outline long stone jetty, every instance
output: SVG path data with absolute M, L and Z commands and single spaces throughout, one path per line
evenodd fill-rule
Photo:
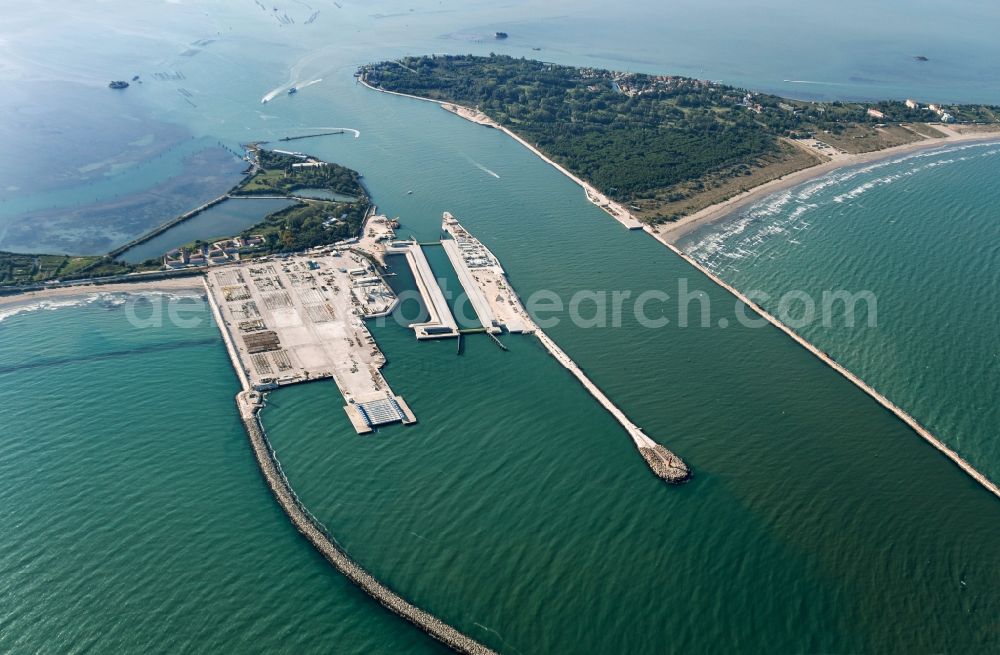
M 174 227 L 221 203 L 230 197 L 229 192 L 213 199 L 158 226 L 127 243 L 109 252 L 107 256 L 112 259 L 117 257 L 129 250 L 148 241 Z
M 713 273 L 652 228 L 637 221 L 619 203 L 605 203 L 605 198 L 598 192 L 591 192 L 589 185 L 549 158 L 514 132 L 496 123 L 477 110 L 429 98 L 391 91 L 372 86 L 361 76 L 360 82 L 374 91 L 435 103 L 467 120 L 502 131 L 585 189 L 588 199 L 631 230 L 641 228 L 650 235 L 753 310 L 855 385 L 896 416 L 940 452 L 991 493 L 1000 498 L 1000 487 L 975 468 L 935 436 L 908 413 L 811 343 Z M 962 135 L 939 140 L 929 139 L 915 147 L 931 147 L 955 141 L 974 141 L 983 138 L 977 135 Z M 908 144 L 873 153 L 868 153 L 850 161 L 860 163 L 866 156 L 884 156 L 913 149 Z M 803 176 L 816 175 L 846 163 L 842 161 L 800 171 Z M 782 184 L 786 184 L 799 175 L 793 174 L 783 179 Z M 752 198 L 755 194 L 751 191 L 742 195 L 742 201 Z M 780 182 L 776 180 L 761 186 L 769 187 Z
M 643 433 L 586 375 L 572 359 L 546 334 L 540 329 L 536 329 L 535 334 L 547 351 L 561 364 L 574 375 L 583 386 L 625 429 L 634 442 L 641 455 L 655 474 L 669 484 L 678 484 L 690 478 L 692 473 L 684 461 Z
M 765 319 L 823 362 L 855 385 L 896 416 L 920 436 L 991 493 L 1000 498 L 1000 487 L 977 470 L 957 453 L 941 441 L 907 412 L 887 398 L 881 393 L 796 332 L 699 262 L 658 233 L 651 226 L 645 226 L 645 231 L 658 241 Z
M 352 582 L 387 609 L 410 622 L 434 638 L 457 652 L 478 655 L 492 654 L 492 650 L 445 623 L 433 615 L 413 605 L 376 579 L 338 547 L 328 533 L 302 504 L 295 494 L 281 470 L 270 444 L 253 408 L 255 403 L 252 398 L 238 400 L 244 424 L 260 469 L 275 498 L 295 527 L 327 561 Z M 241 396 L 250 394 L 244 391 Z

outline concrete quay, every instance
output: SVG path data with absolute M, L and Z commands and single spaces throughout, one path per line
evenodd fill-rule
M 494 254 L 483 244 L 468 232 L 451 213 L 443 212 L 442 230 L 450 235 L 451 239 L 442 240 L 442 245 L 477 316 L 477 320 L 488 333 L 495 335 L 505 330 L 511 333 L 531 332 L 531 322 L 515 293 L 507 281 L 505 272 Z
M 398 299 L 366 259 L 345 249 L 324 249 L 300 255 L 262 259 L 209 269 L 204 280 L 215 318 L 224 337 L 242 387 L 260 392 L 290 384 L 332 378 L 346 401 L 345 410 L 358 433 L 367 433 L 379 425 L 396 422 L 413 423 L 416 419 L 401 397 L 393 393 L 379 370 L 386 362 L 363 320 L 390 311 Z
M 386 249 L 386 254 L 404 254 L 413 274 L 419 291 L 424 301 L 425 307 L 429 315 L 429 320 L 422 323 L 414 323 L 409 326 L 414 330 L 418 340 L 458 337 L 459 329 L 448 304 L 419 243 L 415 241 L 394 241 Z

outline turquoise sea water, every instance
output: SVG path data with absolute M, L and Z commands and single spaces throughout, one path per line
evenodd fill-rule
M 583 329 L 564 319 L 548 331 L 636 422 L 695 467 L 695 480 L 670 489 L 651 476 L 625 434 L 530 337 L 505 337 L 506 354 L 484 337 L 469 337 L 459 357 L 452 342 L 420 343 L 394 322 L 372 329 L 389 361 L 384 374 L 421 420 L 362 439 L 352 431 L 334 385 L 317 383 L 273 393 L 262 417 L 292 482 L 304 500 L 353 556 L 410 599 L 502 652 L 662 652 L 668 650 L 764 652 L 988 652 L 998 647 L 1000 515 L 996 501 L 889 414 L 774 329 L 720 328 L 714 317 L 734 318 L 731 298 L 646 236 L 627 232 L 584 199 L 580 189 L 501 134 L 466 123 L 429 104 L 371 93 L 354 85 L 351 74 L 358 63 L 408 53 L 494 50 L 573 63 L 686 73 L 766 88 L 819 90 L 782 79 L 836 82 L 821 93 L 993 99 L 995 46 L 988 6 L 972 22 L 929 5 L 864 6 L 864 25 L 785 2 L 765 6 L 749 17 L 734 3 L 637 8 L 610 15 L 604 6 L 552 2 L 544 10 L 481 3 L 406 5 L 279 6 L 295 23 L 284 23 L 252 3 L 144 6 L 114 3 L 99 11 L 51 1 L 6 16 L 0 84 L 21 89 L 26 80 L 103 88 L 109 79 L 141 74 L 144 82 L 127 90 L 128 112 L 95 111 L 70 131 L 102 134 L 107 147 L 194 138 L 208 144 L 271 139 L 305 128 L 348 126 L 362 133 L 298 142 L 300 149 L 360 170 L 380 209 L 403 220 L 402 234 L 436 239 L 442 210 L 452 211 L 500 257 L 519 292 L 675 289 L 680 278 L 712 299 L 712 326 L 679 328 L 675 309 L 667 304 L 668 327 L 648 330 L 626 313 L 621 327 Z M 287 524 L 258 475 L 231 401 L 238 386 L 206 310 L 198 327 L 132 327 L 125 307 L 106 301 L 0 319 L 0 417 L 7 436 L 0 460 L 0 505 L 10 529 L 0 532 L 0 651 L 400 652 L 439 649 L 344 582 Z M 966 308 L 927 283 L 921 288 L 939 304 L 899 318 L 914 294 L 912 259 L 919 256 L 949 289 L 957 278 L 929 245 L 937 238 L 980 273 L 991 259 L 988 222 L 958 193 L 948 201 L 934 192 L 938 171 L 913 176 L 924 202 L 882 199 L 913 227 L 893 236 L 911 255 L 891 253 L 865 203 L 901 185 L 895 181 L 839 204 L 857 207 L 848 220 L 813 222 L 816 257 L 796 260 L 798 244 L 770 240 L 775 257 L 791 256 L 788 279 L 877 290 L 883 317 L 878 333 L 828 333 L 827 342 L 898 392 L 921 357 L 882 333 L 902 326 L 905 341 L 925 315 L 971 330 Z M 113 200 L 116 188 L 151 189 L 170 175 L 116 160 L 70 138 L 63 152 L 40 157 L 0 207 L 0 226 L 19 225 L 25 208 Z M 987 396 L 957 391 L 969 375 L 992 375 L 934 352 L 911 409 L 982 466 L 989 466 L 988 410 L 966 419 Z M 984 194 L 994 162 L 955 163 L 950 183 Z M 19 95 L 25 124 L 7 143 L 28 151 L 38 97 Z M 972 362 L 991 337 L 988 323 L 971 342 L 951 339 L 945 348 Z M 51 168 L 86 171 L 57 187 L 30 184 Z M 779 267 L 760 270 L 760 288 L 786 289 Z M 260 105 L 262 96 L 293 82 L 304 89 Z M 998 281 L 988 279 L 970 301 L 981 309 Z M 143 128 L 119 136 L 114 127 L 127 114 Z M 453 282 L 447 261 L 430 252 L 432 267 Z M 107 185 L 106 190 L 76 195 L 80 184 Z M 499 28 L 512 34 L 502 45 L 487 37 Z M 837 59 L 813 46 L 818 31 Z M 920 351 L 943 344 L 929 330 Z M 915 67 L 911 54 L 931 56 L 931 66 Z M 935 202 L 954 216 L 949 234 Z M 831 246 L 842 239 L 855 248 L 848 256 Z
M 236 380 L 204 301 L 188 305 L 186 317 L 201 320 L 197 327 L 136 328 L 129 325 L 121 298 L 107 297 L 76 307 L 22 314 L 0 321 L 0 390 L 5 438 L 0 461 L 0 514 L 6 527 L 0 534 L 0 649 L 4 652 L 329 652 L 435 652 L 425 638 L 383 612 L 368 607 L 368 600 L 323 561 L 291 527 L 261 478 L 237 416 L 231 410 Z M 153 308 L 139 304 L 133 313 L 145 319 Z

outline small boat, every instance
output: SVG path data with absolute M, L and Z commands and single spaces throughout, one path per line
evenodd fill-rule
M 407 190 L 407 195 L 412 195 L 414 191 L 410 190 L 408 192 Z
M 293 95 L 297 93 L 297 88 L 293 86 L 287 91 L 288 95 Z
M 504 39 L 508 38 L 508 34 L 506 32 L 498 31 L 494 33 L 494 38 L 497 39 Z

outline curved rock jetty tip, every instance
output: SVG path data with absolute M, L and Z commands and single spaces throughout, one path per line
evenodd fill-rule
M 269 441 L 259 422 L 256 411 L 260 406 L 260 396 L 249 390 L 240 393 L 236 398 L 250 442 L 262 474 L 277 501 L 296 528 L 326 560 L 354 584 L 390 611 L 411 623 L 456 652 L 472 655 L 491 655 L 495 652 L 429 613 L 410 603 L 401 596 L 380 582 L 338 547 L 326 529 L 299 500 L 282 471 Z
M 661 445 L 657 444 L 654 448 L 640 447 L 639 451 L 653 472 L 670 484 L 680 484 L 691 477 L 691 472 L 683 461 Z

